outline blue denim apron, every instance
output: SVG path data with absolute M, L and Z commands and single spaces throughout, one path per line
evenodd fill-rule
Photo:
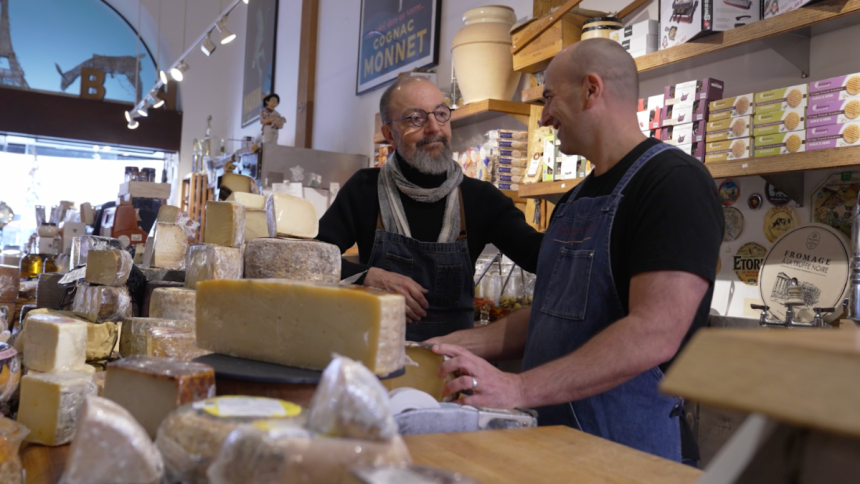
M 609 196 L 574 200 L 581 186 L 575 189 L 568 201 L 556 208 L 554 218 L 545 235 L 539 255 L 537 279 L 523 364 L 524 371 L 560 358 L 578 349 L 598 333 L 616 321 L 626 316 L 612 277 L 610 250 L 612 225 L 625 188 L 641 167 L 657 154 L 673 147 L 662 143 L 651 148 L 635 162 Z M 658 384 L 663 375 L 659 368 L 655 367 L 610 390 L 582 400 L 537 409 L 540 425 L 567 425 L 630 447 L 675 461 L 681 461 L 681 448 L 678 409 L 679 399 L 659 394 Z
M 419 342 L 435 337 L 474 327 L 474 300 L 473 265 L 468 249 L 462 192 L 460 192 L 460 233 L 456 242 L 446 243 L 424 242 L 398 234 L 385 231 L 380 217 L 378 217 L 374 243 L 368 265 L 409 277 L 429 291 L 425 296 L 429 304 L 427 315 L 419 322 L 408 323 L 406 329 L 406 340 Z

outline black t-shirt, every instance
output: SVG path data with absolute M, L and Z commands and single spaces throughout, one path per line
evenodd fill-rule
M 724 229 L 724 216 L 713 179 L 702 163 L 678 150 L 671 149 L 662 152 L 647 162 L 627 184 L 613 223 L 610 244 L 610 260 L 616 288 L 625 311 L 629 312 L 630 280 L 637 274 L 654 271 L 683 271 L 698 275 L 711 282 L 697 312 L 691 328 L 683 340 L 682 347 L 696 330 L 706 325 L 712 299 L 720 246 Z M 640 156 L 661 141 L 650 138 L 641 143 L 612 168 L 600 176 L 589 175 L 583 182 L 576 199 L 609 195 Z M 572 190 L 560 199 L 559 205 L 570 198 Z M 671 361 L 660 366 L 664 373 Z
M 512 200 L 490 183 L 470 178 L 464 177 L 460 186 L 466 221 L 467 243 L 472 263 L 470 277 L 474 272 L 474 264 L 487 244 L 493 244 L 513 261 L 527 271 L 535 272 L 539 250 L 544 236 L 526 223 L 523 212 L 515 207 Z M 358 243 L 360 265 L 343 260 L 341 277 L 345 278 L 366 270 L 373 246 L 379 211 L 378 187 L 379 168 L 359 170 L 343 185 L 332 205 L 320 220 L 318 240 L 337 245 L 343 252 Z M 436 242 L 443 223 L 446 199 L 431 203 L 418 202 L 401 193 L 401 200 L 413 239 L 425 242 Z M 447 175 L 430 175 L 422 174 L 405 162 L 396 160 L 407 179 L 424 188 L 439 187 L 444 181 Z

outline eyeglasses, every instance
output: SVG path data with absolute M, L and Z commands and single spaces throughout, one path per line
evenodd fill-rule
M 425 126 L 429 118 L 429 113 L 421 109 L 417 109 L 410 114 L 410 115 L 384 123 L 385 124 L 389 124 L 408 119 L 411 121 L 412 125 L 418 128 L 421 128 Z M 443 105 L 436 108 L 432 113 L 436 120 L 441 125 L 443 125 L 449 121 L 451 117 L 451 109 L 448 107 Z

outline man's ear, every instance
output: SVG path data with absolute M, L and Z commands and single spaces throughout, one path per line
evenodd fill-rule
M 584 100 L 585 102 L 584 109 L 591 109 L 602 96 L 604 92 L 605 86 L 602 79 L 597 74 L 589 73 L 584 77 L 582 85 L 582 91 L 584 95 Z
M 396 149 L 397 148 L 395 139 L 392 131 L 390 125 L 387 124 L 382 126 L 381 130 L 382 134 L 386 141 Z

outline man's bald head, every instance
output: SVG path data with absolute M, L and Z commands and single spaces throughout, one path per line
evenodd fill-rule
M 391 112 L 392 105 L 399 101 L 404 93 L 409 91 L 415 84 L 421 87 L 434 88 L 441 93 L 433 83 L 423 77 L 413 76 L 407 76 L 397 80 L 385 90 L 380 100 L 380 115 L 383 123 L 389 122 L 396 117 Z
M 553 61 L 550 67 L 555 75 L 560 75 L 559 79 L 565 79 L 569 82 L 578 83 L 588 74 L 596 74 L 603 80 L 609 97 L 614 101 L 636 105 L 639 95 L 638 71 L 634 59 L 618 43 L 608 39 L 597 38 L 578 42 L 567 48 L 558 56 Z

